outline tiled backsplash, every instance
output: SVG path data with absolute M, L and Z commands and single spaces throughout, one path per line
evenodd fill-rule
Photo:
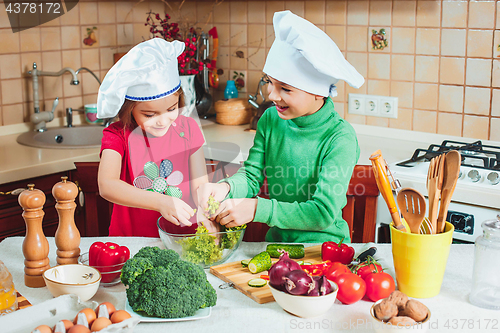
M 219 47 L 217 67 L 224 69 L 220 87 L 214 92 L 215 98 L 222 98 L 224 83 L 235 71 L 244 73 L 247 81 L 241 96 L 254 93 L 261 76 L 266 54 L 274 40 L 272 18 L 274 12 L 287 9 L 311 21 L 332 37 L 346 57 L 367 80 L 360 89 L 353 89 L 342 82 L 338 85 L 339 96 L 334 99 L 337 111 L 350 122 L 355 123 L 500 141 L 500 5 L 495 1 L 420 0 L 416 1 L 392 0 L 290 1 L 185 1 L 179 11 L 180 2 L 140 1 L 80 1 L 76 7 L 61 17 L 37 27 L 17 33 L 12 33 L 6 13 L 0 3 L 0 126 L 28 122 L 33 109 L 30 76 L 26 73 L 36 61 L 40 70 L 57 71 L 66 66 L 73 68 L 88 67 L 102 78 L 113 64 L 113 53 L 128 51 L 135 44 L 149 37 L 149 27 L 144 25 L 149 10 L 162 13 L 166 10 L 172 17 L 171 22 L 190 22 L 206 31 L 216 25 L 219 35 Z M 81 85 L 71 87 L 69 73 L 59 77 L 43 77 L 40 84 L 41 109 L 50 109 L 54 97 L 60 97 L 57 115 L 62 116 L 66 107 L 76 108 L 96 101 L 98 84 L 88 73 L 82 71 L 80 75 Z M 399 115 L 396 120 L 347 114 L 347 93 L 357 93 L 395 96 L 399 97 Z M 384 27 L 389 46 L 381 50 L 374 50 L 371 46 L 372 29 L 378 31 Z M 83 43 L 88 28 L 94 28 L 96 43 L 90 46 Z M 236 57 L 236 51 L 243 51 L 244 58 Z

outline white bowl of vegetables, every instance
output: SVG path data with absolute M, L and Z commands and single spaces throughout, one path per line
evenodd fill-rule
M 269 271 L 269 286 L 273 296 L 276 301 L 285 311 L 302 318 L 309 318 L 323 315 L 329 310 L 334 303 L 338 292 L 338 286 L 324 276 L 312 276 L 302 270 L 296 262 L 288 258 L 288 254 L 286 253 L 281 256 L 279 261 L 274 264 Z

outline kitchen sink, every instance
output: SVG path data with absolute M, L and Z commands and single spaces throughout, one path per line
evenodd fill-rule
M 59 127 L 55 128 L 48 128 L 46 131 L 42 132 L 33 131 L 24 133 L 18 136 L 17 142 L 24 145 L 40 148 L 55 148 L 64 149 L 87 148 L 95 148 L 100 147 L 104 127 L 95 125 L 93 126 Z

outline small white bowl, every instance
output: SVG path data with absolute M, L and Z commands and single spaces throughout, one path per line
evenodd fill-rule
M 332 287 L 333 291 L 329 294 L 322 296 L 312 296 L 292 295 L 274 288 L 269 284 L 273 296 L 276 301 L 285 311 L 302 318 L 309 318 L 322 315 L 328 311 L 334 303 L 338 292 L 338 286 L 333 282 L 328 280 Z
M 424 333 L 428 332 L 431 314 L 430 310 L 427 307 L 428 315 L 424 321 L 420 323 L 417 323 L 411 326 L 400 326 L 389 324 L 391 323 L 384 322 L 377 318 L 374 313 L 374 307 L 379 303 L 383 301 L 383 298 L 374 303 L 370 309 L 370 313 L 374 329 L 376 333 L 384 333 L 403 332 L 401 331 L 408 332 L 415 332 Z
M 92 267 L 80 264 L 70 264 L 66 265 L 61 265 L 50 268 L 42 274 L 48 289 L 54 297 L 66 294 L 74 294 L 80 297 L 81 302 L 91 299 L 97 292 L 101 279 L 101 275 L 99 271 Z

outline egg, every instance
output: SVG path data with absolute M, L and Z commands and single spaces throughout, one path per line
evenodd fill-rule
M 41 325 L 37 327 L 34 330 L 34 331 L 37 330 L 41 333 L 51 333 L 53 332 L 51 328 L 47 325 Z
M 73 322 L 73 324 L 77 325 L 78 314 L 80 313 L 84 313 L 87 319 L 87 320 L 89 327 L 91 326 L 93 322 L 96 318 L 96 314 L 94 310 L 90 308 L 85 308 L 81 310 L 80 310 L 76 316 Z
M 98 317 L 93 323 L 91 327 L 92 332 L 96 332 L 101 330 L 107 327 L 113 323 L 110 320 L 110 319 L 103 317 Z
M 114 312 L 110 319 L 113 324 L 121 322 L 127 319 L 131 318 L 131 316 L 127 311 L 123 310 L 118 310 Z
M 77 324 L 70 328 L 68 332 L 66 333 L 89 333 L 91 332 L 86 326 Z
M 59 322 L 62 322 L 64 325 L 64 331 L 62 332 L 67 332 L 70 328 L 74 326 L 74 324 L 69 320 L 64 319 Z M 54 333 L 59 333 L 56 331 L 56 327 L 58 323 L 57 322 L 53 329 Z
M 109 302 L 104 302 L 100 304 L 99 305 L 96 309 L 96 313 L 98 318 L 99 316 L 99 310 L 101 306 L 101 305 L 105 305 L 108 311 L 109 317 L 111 317 L 111 316 L 115 311 L 116 310 L 113 304 Z

